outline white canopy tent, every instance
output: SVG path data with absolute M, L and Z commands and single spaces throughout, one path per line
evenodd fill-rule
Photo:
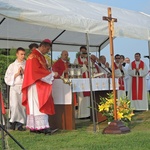
M 80 45 L 86 45 L 86 38 L 85 33 L 87 33 L 89 37 L 89 43 L 90 51 L 98 51 L 102 49 L 109 43 L 108 34 L 108 25 L 107 21 L 103 21 L 102 18 L 103 16 L 107 16 L 107 6 L 102 5 L 94 3 L 87 2 L 80 0 L 29 0 L 31 1 L 23 0 L 17 0 L 13 1 L 7 0 L 0 0 L 0 48 L 9 48 L 22 46 L 26 49 L 31 42 L 39 42 L 46 38 L 50 38 L 54 42 L 53 51 L 60 51 L 65 49 L 69 51 L 78 51 Z M 119 21 L 115 24 L 115 37 L 126 37 L 139 39 L 146 40 L 150 40 L 150 18 L 148 15 L 138 12 L 130 11 L 117 8 L 112 8 L 113 17 Z
M 107 15 L 107 10 L 108 6 L 87 2 L 80 0 L 30 0 L 0 0 L 0 48 L 8 48 L 21 46 L 25 48 L 32 42 L 39 42 L 46 38 L 52 39 L 53 43 L 53 51 L 60 51 L 65 49 L 69 51 L 79 51 L 79 46 L 84 45 L 88 45 L 88 51 L 99 51 L 106 46 L 109 42 L 108 25 L 108 21 L 103 21 L 102 17 Z M 120 9 L 118 8 L 111 8 L 112 10 L 113 17 L 118 20 L 114 27 L 115 32 L 114 35 L 116 37 L 126 37 L 139 39 L 146 40 L 150 40 L 150 17 L 143 13 Z M 92 111 L 94 110 L 93 105 L 93 99 L 92 102 Z M 95 120 L 93 115 L 93 123 Z M 90 86 L 91 84 L 91 80 L 90 78 Z M 92 96 L 92 89 L 91 94 Z

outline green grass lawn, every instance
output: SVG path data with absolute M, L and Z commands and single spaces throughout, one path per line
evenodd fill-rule
M 102 134 L 103 129 L 107 126 L 107 122 L 104 122 L 97 125 L 97 130 L 94 134 L 93 129 L 93 127 L 92 122 L 87 122 L 85 121 L 80 124 L 77 125 L 77 129 L 72 131 L 65 131 L 59 130 L 56 134 L 52 135 L 47 135 L 30 133 L 28 130 L 24 132 L 14 131 L 9 131 L 22 146 L 27 150 L 150 150 L 150 111 L 146 111 L 148 112 L 139 112 L 134 115 L 133 120 L 129 126 L 131 130 L 131 132 L 124 134 Z M 8 136 L 5 137 L 6 148 L 12 150 L 20 150 L 21 148 Z M 1 142 L 0 145 L 0 149 L 2 145 L 2 143 Z

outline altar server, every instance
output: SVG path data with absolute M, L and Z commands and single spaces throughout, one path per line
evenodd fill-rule
M 26 117 L 25 108 L 22 104 L 22 94 L 21 89 L 23 81 L 24 74 L 25 62 L 26 64 L 25 57 L 25 50 L 21 47 L 20 47 L 16 50 L 16 54 L 17 58 L 14 62 L 9 65 L 6 71 L 4 79 L 5 79 L 5 83 L 10 86 L 9 101 L 10 117 L 9 115 L 10 119 L 9 121 L 13 130 L 17 129 L 20 131 L 24 131 L 23 125 L 26 124 Z

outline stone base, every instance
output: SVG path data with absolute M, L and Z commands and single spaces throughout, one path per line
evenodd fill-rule
M 124 134 L 130 132 L 130 129 L 124 125 L 121 121 L 116 120 L 112 122 L 108 125 L 109 126 L 105 128 L 102 133 L 105 134 Z

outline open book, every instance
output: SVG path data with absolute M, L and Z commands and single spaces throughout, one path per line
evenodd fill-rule
M 104 73 L 97 73 L 92 76 L 94 78 L 104 75 Z

